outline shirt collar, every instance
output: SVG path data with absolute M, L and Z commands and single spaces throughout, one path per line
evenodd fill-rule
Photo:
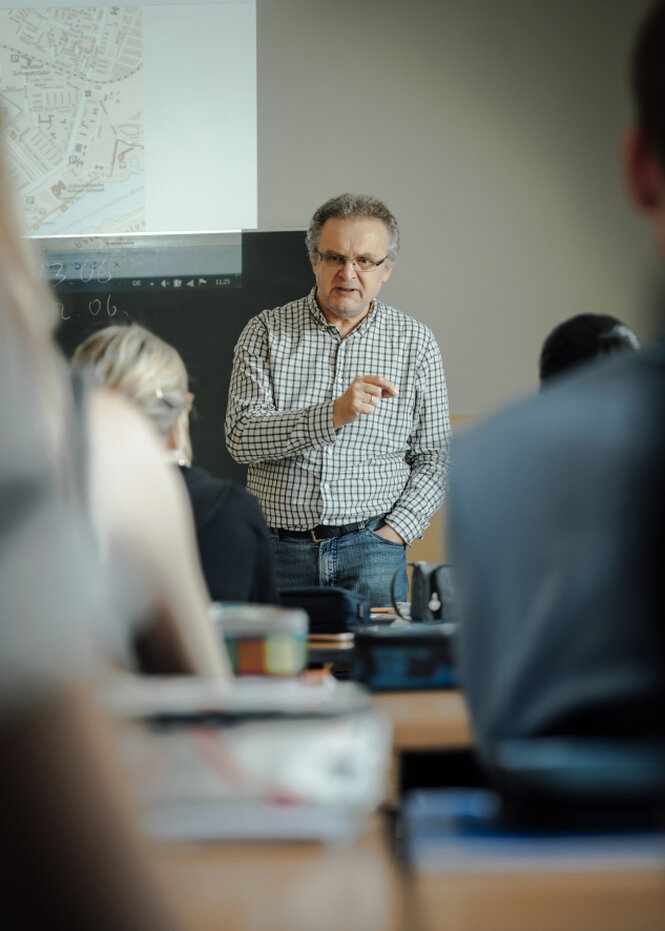
M 307 296 L 307 302 L 312 315 L 317 324 L 326 328 L 330 326 L 330 325 L 318 305 L 315 298 L 316 288 L 316 284 Z

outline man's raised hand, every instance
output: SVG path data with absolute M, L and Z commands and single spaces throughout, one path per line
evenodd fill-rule
M 335 430 L 344 425 L 355 421 L 361 415 L 369 415 L 375 412 L 382 398 L 395 397 L 398 393 L 394 384 L 384 377 L 376 375 L 362 375 L 355 378 L 347 390 L 335 400 L 333 410 L 333 425 Z

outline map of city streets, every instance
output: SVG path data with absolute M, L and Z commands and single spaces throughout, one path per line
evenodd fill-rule
M 139 6 L 101 8 L 0 10 L 0 101 L 5 153 L 28 235 L 137 232 L 145 229 L 145 205 L 143 145 L 142 19 Z

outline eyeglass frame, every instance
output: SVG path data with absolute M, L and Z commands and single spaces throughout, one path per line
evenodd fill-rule
M 355 258 L 336 253 L 327 253 L 328 257 L 337 256 L 345 261 L 336 266 L 340 269 L 344 268 L 349 261 L 355 270 L 361 273 L 371 273 L 385 263 L 391 256 L 388 254 L 374 264 L 372 268 L 366 269 L 361 268 L 356 264 L 358 258 L 362 258 L 364 256 L 360 256 Z M 314 254 L 318 257 L 318 259 L 326 264 L 326 256 L 317 250 L 314 250 Z M 328 267 L 336 267 L 333 263 L 333 265 L 328 264 Z

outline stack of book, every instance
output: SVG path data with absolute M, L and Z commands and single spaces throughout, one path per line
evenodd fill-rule
M 152 836 L 182 840 L 220 839 L 354 841 L 364 826 L 366 816 L 380 804 L 385 795 L 392 734 L 389 718 L 370 709 L 367 691 L 352 683 L 327 678 L 314 683 L 298 679 L 244 678 L 227 683 L 181 677 L 160 679 L 128 679 L 111 684 L 104 697 L 106 705 L 117 715 L 134 720 L 136 726 L 122 729 L 121 748 L 146 831 Z

